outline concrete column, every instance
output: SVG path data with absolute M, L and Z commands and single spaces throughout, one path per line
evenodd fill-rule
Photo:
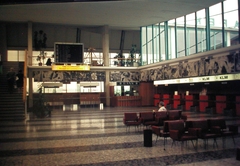
M 103 25 L 102 32 L 102 44 L 103 52 L 104 66 L 109 66 L 109 27 L 110 26 L 106 25 L 104 27 Z M 110 97 L 109 80 L 110 80 L 109 77 L 109 71 L 106 71 L 105 89 L 106 99 L 106 106 L 110 106 Z

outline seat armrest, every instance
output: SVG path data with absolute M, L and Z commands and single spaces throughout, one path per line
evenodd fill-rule
M 158 126 L 152 126 L 152 132 L 156 134 L 156 135 L 160 135 L 160 127 Z

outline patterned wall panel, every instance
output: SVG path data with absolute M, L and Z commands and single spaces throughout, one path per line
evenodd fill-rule
M 162 66 L 155 69 L 145 70 L 141 71 L 140 76 L 141 74 L 140 81 L 151 81 L 167 79 L 173 79 L 189 77 L 195 77 L 199 76 L 212 75 L 227 74 L 236 72 L 240 71 L 240 58 L 239 54 L 235 53 L 232 54 L 220 56 L 215 56 L 199 59 L 188 61 L 180 62 L 176 65 L 165 65 L 163 68 Z
M 63 82 L 78 81 L 76 82 L 85 81 L 105 81 L 105 72 L 85 72 L 67 71 L 33 71 L 33 77 L 35 82 Z
M 235 72 L 235 67 L 234 63 L 235 57 L 234 59 L 234 54 L 231 54 L 229 55 L 217 57 L 210 57 L 210 58 L 205 60 L 206 70 L 206 75 L 211 75 L 224 74 L 231 73 Z
M 113 82 L 134 82 L 139 81 L 140 77 L 139 79 L 140 75 L 139 72 L 129 71 L 112 71 L 114 72 L 110 72 L 110 81 Z

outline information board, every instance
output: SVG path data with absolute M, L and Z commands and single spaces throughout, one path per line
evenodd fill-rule
M 55 62 L 56 64 L 61 63 L 74 63 L 81 64 L 83 63 L 84 49 L 84 44 L 82 43 L 67 43 L 57 42 L 55 43 L 54 44 L 54 54 Z

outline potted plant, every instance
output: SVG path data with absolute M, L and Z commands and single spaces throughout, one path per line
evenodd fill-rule
M 38 55 L 36 60 L 39 61 L 39 66 L 42 66 L 43 62 L 47 55 L 48 54 L 43 51 L 40 51 L 40 54 Z
M 31 112 L 37 117 L 39 118 L 43 118 L 49 116 L 51 116 L 51 109 L 49 108 L 49 104 L 45 101 L 44 94 L 41 92 L 43 92 L 43 88 L 42 84 L 40 84 L 38 90 L 38 95 L 36 99 L 34 99 L 33 105 L 34 106 L 30 108 Z

